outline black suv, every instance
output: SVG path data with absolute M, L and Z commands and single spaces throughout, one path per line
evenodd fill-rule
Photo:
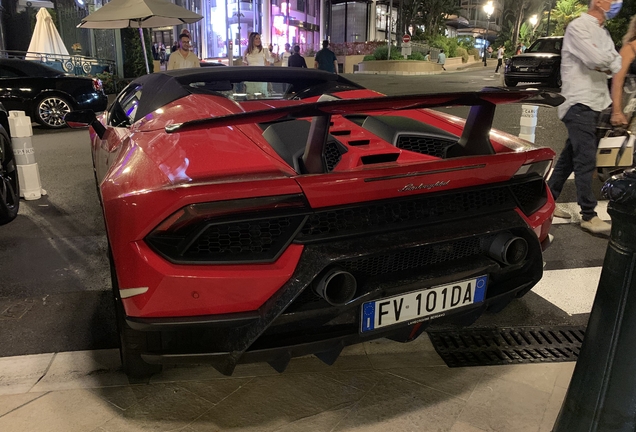
M 514 56 L 507 62 L 504 73 L 504 81 L 507 86 L 512 87 L 516 86 L 519 82 L 539 82 L 547 85 L 551 87 L 560 88 L 562 83 L 560 74 L 561 56 L 561 52 L 563 36 L 540 37 L 522 54 Z

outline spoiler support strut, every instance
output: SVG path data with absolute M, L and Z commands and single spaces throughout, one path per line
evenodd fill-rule
M 490 155 L 495 154 L 489 136 L 493 121 L 496 105 L 485 100 L 482 104 L 472 106 L 465 124 L 462 135 L 457 143 L 446 150 L 445 158 L 465 156 Z
M 325 115 L 312 118 L 309 134 L 302 159 L 302 162 L 304 166 L 304 171 L 309 174 L 316 174 L 325 172 L 325 167 L 323 161 L 323 153 L 325 144 L 328 136 L 331 119 L 331 115 Z

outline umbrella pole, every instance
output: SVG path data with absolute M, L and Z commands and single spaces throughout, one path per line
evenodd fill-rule
M 147 74 L 150 74 L 148 61 L 147 54 L 146 50 L 145 39 L 141 25 L 141 21 L 138 22 L 139 26 L 139 32 L 142 44 L 143 50 L 143 57 L 144 57 Z

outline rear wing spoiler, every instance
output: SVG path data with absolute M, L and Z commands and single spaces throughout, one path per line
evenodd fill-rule
M 366 113 L 377 111 L 393 111 L 455 106 L 472 106 L 461 137 L 457 144 L 447 149 L 447 157 L 495 154 L 489 139 L 489 134 L 492 124 L 496 105 L 510 103 L 521 103 L 554 107 L 560 105 L 565 99 L 559 94 L 534 90 L 520 91 L 513 91 L 497 88 L 486 88 L 479 92 L 467 92 L 432 94 L 423 94 L 352 99 L 341 99 L 308 103 L 303 103 L 272 109 L 253 111 L 190 121 L 178 124 L 169 125 L 164 129 L 168 133 L 176 133 L 202 129 L 239 125 L 251 123 L 264 123 L 305 118 L 313 118 L 302 162 L 307 173 L 317 173 L 326 172 L 322 159 L 323 148 L 327 140 L 331 115 L 348 115 Z

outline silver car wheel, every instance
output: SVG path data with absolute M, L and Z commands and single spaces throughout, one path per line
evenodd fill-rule
M 53 128 L 60 128 L 66 125 L 64 118 L 65 114 L 71 111 L 70 105 L 62 98 L 55 96 L 46 97 L 39 102 L 37 108 L 37 114 L 43 125 Z

